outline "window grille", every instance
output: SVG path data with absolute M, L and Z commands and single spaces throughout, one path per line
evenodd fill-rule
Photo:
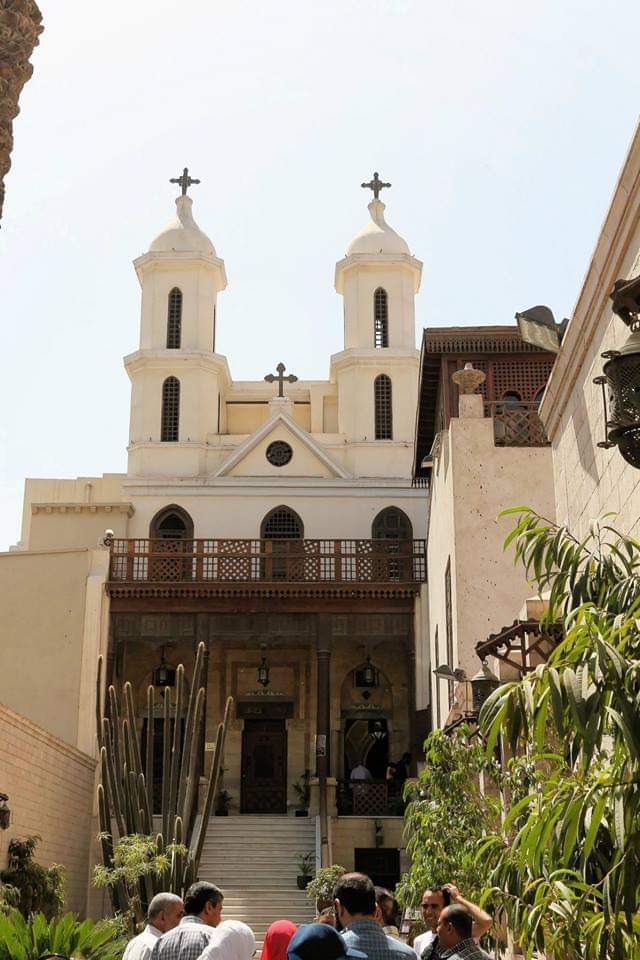
M 391 380 L 385 373 L 375 377 L 374 386 L 375 430 L 375 440 L 392 440 L 392 389 Z
M 169 349 L 179 349 L 181 345 L 182 292 L 178 288 L 174 288 L 169 292 L 168 303 L 167 336 L 166 341 L 166 347 Z
M 262 525 L 262 539 L 276 540 L 289 539 L 300 539 L 303 535 L 303 526 L 301 520 L 295 512 L 285 507 L 278 507 L 271 511 L 264 519 Z
M 179 416 L 180 394 L 180 383 L 178 379 L 172 376 L 164 381 L 162 389 L 161 437 L 161 441 L 170 442 L 179 440 Z
M 377 288 L 374 294 L 374 344 L 375 348 L 383 348 L 388 347 L 388 299 L 386 291 L 382 288 Z
M 375 518 L 372 525 L 372 539 L 389 539 L 393 540 L 404 539 L 412 539 L 413 535 L 411 522 L 405 513 L 397 507 L 390 507 L 381 511 Z

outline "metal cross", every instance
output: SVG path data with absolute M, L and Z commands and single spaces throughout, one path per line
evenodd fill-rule
M 281 362 L 276 365 L 277 375 L 269 374 L 264 377 L 264 380 L 270 383 L 278 382 L 278 397 L 284 397 L 284 381 L 293 384 L 298 380 L 297 376 L 290 374 L 284 377 L 284 372 L 286 368 L 284 364 Z
M 177 178 L 171 178 L 169 182 L 177 184 L 181 186 L 181 190 L 182 196 L 186 196 L 188 187 L 194 184 L 200 184 L 200 180 L 190 177 L 188 172 L 188 168 L 185 166 L 182 176 Z
M 364 182 L 361 185 L 362 188 L 367 188 L 372 190 L 374 195 L 374 199 L 378 201 L 380 189 L 392 187 L 390 183 L 385 183 L 379 180 L 378 172 L 374 172 L 372 180 L 368 183 Z

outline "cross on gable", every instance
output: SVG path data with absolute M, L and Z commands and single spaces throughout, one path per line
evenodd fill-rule
M 378 172 L 374 172 L 373 179 L 369 182 L 363 182 L 360 187 L 370 189 L 373 191 L 375 201 L 379 199 L 379 193 L 381 189 L 391 187 L 391 183 L 386 183 L 379 180 Z
M 188 187 L 194 184 L 200 184 L 200 180 L 190 177 L 188 172 L 188 168 L 185 167 L 181 176 L 177 178 L 171 178 L 169 182 L 180 185 L 182 196 L 186 196 Z
M 284 382 L 294 383 L 298 380 L 297 376 L 290 374 L 284 377 L 284 372 L 286 368 L 284 364 L 281 362 L 276 365 L 277 375 L 269 374 L 264 377 L 264 381 L 271 383 L 278 382 L 278 397 L 284 397 Z

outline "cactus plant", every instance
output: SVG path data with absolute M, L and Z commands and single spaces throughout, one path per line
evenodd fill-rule
M 158 851 L 173 849 L 169 873 L 165 876 L 146 875 L 140 879 L 138 897 L 142 912 L 156 892 L 166 889 L 181 895 L 196 878 L 209 819 L 217 790 L 225 739 L 233 700 L 228 697 L 223 722 L 218 726 L 215 749 L 201 815 L 195 816 L 198 783 L 200 774 L 201 732 L 204 717 L 205 691 L 202 686 L 204 657 L 204 644 L 200 643 L 197 652 L 190 693 L 184 710 L 184 669 L 181 663 L 176 670 L 175 703 L 170 688 L 163 688 L 163 771 L 161 813 L 161 830 L 156 834 L 153 818 L 153 745 L 156 690 L 152 685 L 147 690 L 147 739 L 144 762 L 138 736 L 132 687 L 129 682 L 124 684 L 121 699 L 113 685 L 106 691 L 104 715 L 100 707 L 103 663 L 99 658 L 97 684 L 97 729 L 100 754 L 100 781 L 97 789 L 102 857 L 105 867 L 112 867 L 114 841 L 130 835 L 155 836 Z M 110 888 L 114 910 L 124 912 L 130 907 L 123 883 Z M 184 731 L 181 721 L 184 714 Z

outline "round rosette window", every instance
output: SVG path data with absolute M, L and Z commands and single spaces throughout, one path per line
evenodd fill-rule
M 281 467 L 287 464 L 291 461 L 293 454 L 292 447 L 284 441 L 274 441 L 267 446 L 266 454 L 266 458 L 270 464 L 277 467 Z

